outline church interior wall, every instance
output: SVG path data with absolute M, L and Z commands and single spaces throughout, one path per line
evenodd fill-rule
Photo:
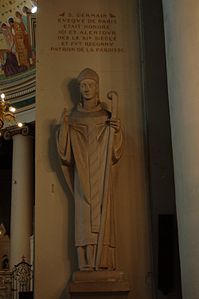
M 74 200 L 65 183 L 59 167 L 59 159 L 56 151 L 55 134 L 64 106 L 70 111 L 79 99 L 79 94 L 73 81 L 84 67 L 92 67 L 100 76 L 100 98 L 108 103 L 107 92 L 115 89 L 119 95 L 119 114 L 125 133 L 125 147 L 122 159 L 114 168 L 114 186 L 113 194 L 116 202 L 117 236 L 117 259 L 118 269 L 124 272 L 130 283 L 130 291 L 129 298 L 149 299 L 156 295 L 158 299 L 169 297 L 159 285 L 160 271 L 159 273 L 160 224 L 164 217 L 168 216 L 166 230 L 172 226 L 170 245 L 175 247 L 173 268 L 168 269 L 175 272 L 171 280 L 167 281 L 169 276 L 163 275 L 164 285 L 171 282 L 171 292 L 177 299 L 181 298 L 178 248 L 172 155 L 164 46 L 164 36 L 161 1 L 152 2 L 124 0 L 95 1 L 86 0 L 81 10 L 78 0 L 73 1 L 68 8 L 63 0 L 52 3 L 42 0 L 37 17 L 37 84 L 36 141 L 36 193 L 35 224 L 35 298 L 61 299 L 68 297 L 68 283 L 77 267 L 77 256 L 74 244 Z M 106 49 L 107 46 L 89 45 L 89 40 L 93 38 L 86 28 L 87 39 L 81 47 L 71 37 L 77 37 L 74 26 L 68 29 L 63 18 L 81 13 L 84 20 L 90 20 L 91 33 L 94 29 L 91 14 L 95 15 L 94 19 L 99 22 L 99 13 L 110 15 L 118 20 L 112 26 L 116 40 L 109 42 L 108 46 L 111 51 Z M 35 94 L 31 92 L 20 101 L 27 101 L 27 107 L 22 107 L 17 116 L 22 122 L 31 122 L 35 120 L 35 100 L 30 102 L 29 97 Z M 4 186 L 3 195 L 9 187 L 10 177 L 5 169 L 0 172 L 0 179 Z M 4 251 L 9 252 L 9 242 L 5 241 L 2 247 Z M 143 40 L 140 45 L 140 21 L 142 25 Z M 193 260 L 189 258 L 185 266 L 193 265 Z M 3 214 L 1 218 L 5 223 L 9 222 Z M 67 27 L 66 33 L 57 33 Z M 184 250 L 181 246 L 181 255 L 183 258 Z M 171 96 L 172 85 L 169 80 Z M 184 214 L 182 220 L 188 217 Z M 186 294 L 191 291 L 188 287 Z M 35 73 L 31 79 L 35 80 Z
M 171 138 L 170 118 L 166 63 L 164 27 L 163 16 L 163 9 L 161 1 L 157 0 L 152 3 L 144 0 L 141 3 L 141 11 L 142 25 L 141 29 L 142 37 L 142 41 L 143 73 L 143 91 L 146 145 L 146 157 L 148 172 L 149 196 L 151 219 L 153 258 L 153 273 L 155 293 L 157 298 L 181 298 L 181 278 L 178 243 L 178 234 L 176 208 L 175 190 L 173 166 L 173 152 Z
M 118 268 L 124 271 L 130 282 L 130 293 L 129 298 L 151 298 L 152 291 L 150 282 L 146 282 L 146 276 L 151 271 L 148 206 L 144 157 L 142 108 L 140 72 L 138 13 L 137 1 L 91 1 L 87 0 L 81 10 L 85 14 L 109 13 L 116 16 L 118 23 L 114 26 L 117 36 L 116 46 L 124 49 L 114 53 L 102 52 L 98 54 L 94 46 L 94 53 L 85 46 L 83 51 L 91 52 L 76 53 L 77 49 L 69 51 L 56 49 L 60 44 L 57 33 L 60 25 L 57 19 L 62 15 L 72 13 L 77 14 L 80 10 L 78 1 L 71 2 L 69 6 L 62 0 L 57 2 L 41 1 L 37 22 L 38 29 L 37 34 L 38 45 L 37 50 L 37 101 L 36 124 L 36 199 L 35 222 L 35 298 L 63 298 L 67 293 L 67 285 L 76 266 L 76 255 L 74 245 L 74 213 L 73 200 L 67 190 L 63 186 L 63 182 L 57 170 L 57 163 L 55 149 L 54 131 L 59 122 L 60 116 L 65 106 L 70 110 L 73 105 L 69 88 L 72 81 L 84 67 L 91 67 L 97 72 L 100 78 L 100 96 L 104 101 L 108 90 L 116 90 L 119 95 L 119 114 L 125 130 L 125 147 L 122 159 L 116 167 L 114 178 L 114 194 L 117 208 L 117 244 Z

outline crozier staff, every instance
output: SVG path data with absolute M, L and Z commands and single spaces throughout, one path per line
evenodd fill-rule
M 79 104 L 69 116 L 65 108 L 62 115 L 60 127 L 57 136 L 57 146 L 59 155 L 61 159 L 64 172 L 68 186 L 74 191 L 75 207 L 75 245 L 77 249 L 79 270 L 98 270 L 103 269 L 114 270 L 116 266 L 115 259 L 115 230 L 114 207 L 114 201 L 111 195 L 111 175 L 112 165 L 120 159 L 122 152 L 123 138 L 119 119 L 112 117 L 112 114 L 103 108 L 99 98 L 99 78 L 96 72 L 86 67 L 79 75 L 77 79 L 79 83 L 81 98 Z M 66 169 L 71 170 L 72 168 L 74 174 L 73 179 L 67 174 Z M 109 93 L 109 97 L 113 102 L 116 97 L 116 93 Z

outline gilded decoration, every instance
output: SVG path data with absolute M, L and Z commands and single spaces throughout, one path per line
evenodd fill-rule
M 4 0 L 0 0 L 0 79 L 10 78 L 10 77 L 21 73 L 26 72 L 35 67 L 35 38 L 36 18 L 36 14 L 31 13 L 31 8 L 35 5 L 35 1 L 25 0 L 10 0 L 8 1 Z

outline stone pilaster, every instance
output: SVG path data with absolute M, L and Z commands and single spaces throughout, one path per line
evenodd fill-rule
M 192 299 L 199 298 L 199 240 L 197 236 L 197 232 L 199 219 L 199 172 L 198 168 L 199 160 L 199 140 L 198 136 L 199 120 L 199 86 L 198 82 L 199 70 L 199 3 L 197 0 L 179 0 L 171 1 L 163 0 L 165 34 L 167 67 L 170 108 L 171 124 L 174 164 L 177 213 L 178 220 L 179 242 L 182 283 L 182 291 L 184 299 Z
M 12 187 L 11 210 L 11 222 L 10 257 L 10 269 L 12 269 L 17 263 L 21 262 L 23 256 L 27 262 L 30 262 L 30 237 L 32 233 L 32 225 L 33 203 L 34 190 L 33 181 L 34 183 L 33 174 L 34 174 L 33 167 L 33 138 L 30 133 L 30 129 L 28 126 L 24 126 L 21 128 L 14 127 L 5 130 L 4 134 L 4 138 L 8 139 L 11 138 L 13 139 L 13 155 L 12 178 Z

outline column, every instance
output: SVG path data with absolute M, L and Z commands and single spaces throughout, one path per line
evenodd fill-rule
M 166 53 L 168 77 L 168 84 L 170 107 L 173 152 L 175 179 L 176 199 L 178 223 L 182 285 L 183 299 L 194 299 L 199 298 L 199 239 L 197 234 L 199 222 L 199 118 L 199 0 L 177 0 L 173 1 L 163 0 L 166 49 Z
M 29 135 L 28 127 L 17 130 L 11 133 L 13 140 L 13 157 L 12 180 L 11 214 L 11 223 L 10 258 L 10 270 L 17 264 L 22 261 L 22 257 L 25 257 L 25 262 L 30 262 L 30 237 L 32 233 L 32 224 L 33 202 L 34 191 L 33 180 L 33 137 Z

